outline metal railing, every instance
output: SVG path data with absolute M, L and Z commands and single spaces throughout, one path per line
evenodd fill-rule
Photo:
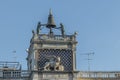
M 0 79 L 7 79 L 7 78 L 11 79 L 18 78 L 18 79 L 25 78 L 29 78 L 29 76 L 30 72 L 26 70 L 21 70 L 23 71 L 17 70 L 14 70 L 10 71 L 0 71 Z
M 17 70 L 21 68 L 21 66 L 19 62 L 12 62 L 4 61 L 0 61 L 0 70 Z
M 77 76 L 77 77 L 82 78 L 120 78 L 120 71 L 80 71 Z

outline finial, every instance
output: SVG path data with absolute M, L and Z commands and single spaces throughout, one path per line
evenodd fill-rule
M 50 15 L 52 15 L 52 9 L 50 7 L 49 14 Z
M 32 31 L 33 37 L 35 34 L 34 30 L 33 29 Z
M 74 32 L 75 37 L 77 34 L 78 36 L 78 32 Z

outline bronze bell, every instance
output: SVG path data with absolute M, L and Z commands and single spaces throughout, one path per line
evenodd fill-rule
M 53 16 L 51 11 L 50 9 L 48 20 L 48 22 L 46 26 L 48 28 L 55 28 L 56 27 Z

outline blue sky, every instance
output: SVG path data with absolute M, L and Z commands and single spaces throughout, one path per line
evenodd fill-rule
M 86 55 L 81 55 L 81 54 L 94 52 L 95 54 L 90 56 L 91 59 L 90 64 L 91 70 L 102 71 L 120 71 L 120 62 L 119 64 L 120 56 L 120 4 L 120 0 L 58 0 L 8 0 L 1 0 L 0 3 L 0 55 L 0 61 L 19 61 L 22 65 L 24 70 L 25 68 L 26 70 L 26 62 L 25 58 L 27 57 L 27 53 L 25 51 L 29 46 L 29 42 L 31 38 L 32 34 L 31 31 L 36 28 L 38 21 L 41 21 L 42 23 L 46 23 L 47 21 L 49 10 L 51 7 L 55 20 L 57 26 L 58 24 L 62 22 L 64 24 L 66 31 L 67 34 L 72 34 L 76 31 L 78 32 L 77 41 L 78 39 L 77 52 L 77 69 L 80 70 L 88 70 L 88 66 L 87 57 Z M 16 53 L 12 53 L 15 49 Z M 17 57 L 16 59 L 13 57 Z

